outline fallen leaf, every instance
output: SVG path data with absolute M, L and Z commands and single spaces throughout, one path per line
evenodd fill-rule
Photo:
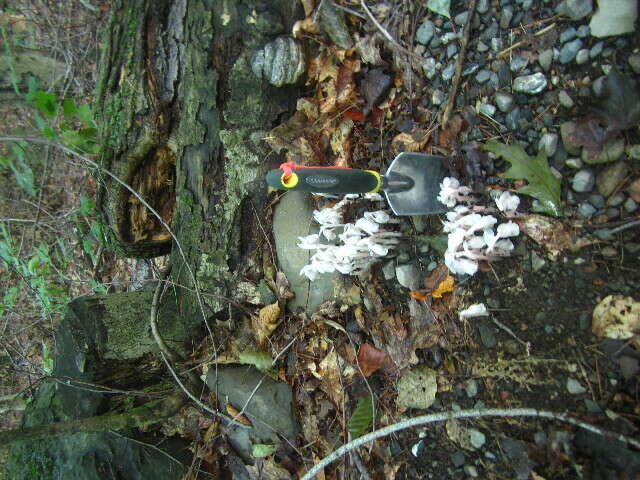
M 244 414 L 239 416 L 240 411 L 231 404 L 226 402 L 225 407 L 229 416 L 235 419 L 239 423 L 246 426 L 252 426 L 251 422 Z
M 553 173 L 543 152 L 539 153 L 537 157 L 531 157 L 527 155 L 523 147 L 519 144 L 507 145 L 494 141 L 486 144 L 484 148 L 512 164 L 510 168 L 500 176 L 509 179 L 516 180 L 523 179 L 527 181 L 528 185 L 518 189 L 518 193 L 525 194 L 537 199 L 540 203 L 543 212 L 557 217 L 561 215 L 560 202 L 560 180 Z
M 252 330 L 258 344 L 261 345 L 277 327 L 279 325 L 281 318 L 281 310 L 278 302 L 276 302 L 260 309 L 257 316 L 252 316 L 251 325 Z
M 283 272 L 279 271 L 276 274 L 276 280 L 275 282 L 277 291 L 276 292 L 277 298 L 282 301 L 290 299 L 295 297 L 295 294 L 291 290 L 286 276 Z
M 427 4 L 427 8 L 433 12 L 440 15 L 450 18 L 450 6 L 451 0 L 428 0 Z
M 276 446 L 272 444 L 252 444 L 251 456 L 254 458 L 262 458 L 267 457 L 275 453 Z
M 424 409 L 429 408 L 435 401 L 436 394 L 438 390 L 436 372 L 429 368 L 421 366 L 407 370 L 405 372 L 398 382 L 397 386 L 398 396 L 396 402 L 398 407 Z
M 409 132 L 402 132 L 396 135 L 392 141 L 392 148 L 396 153 L 405 152 L 418 152 L 424 149 L 430 137 L 428 131 L 417 126 L 416 126 Z
M 365 101 L 365 105 L 363 109 L 365 116 L 371 111 L 373 107 L 380 103 L 388 92 L 392 84 L 392 76 L 385 72 L 385 68 L 372 68 L 365 73 L 363 79 L 360 84 L 360 90 Z
M 599 240 L 586 236 L 578 236 L 576 232 L 568 225 L 560 220 L 536 214 L 531 214 L 524 217 L 520 217 L 515 219 L 520 228 L 520 230 L 540 245 L 547 249 L 552 255 L 556 256 L 565 250 L 576 251 L 583 247 L 599 243 Z
M 362 435 L 373 421 L 374 411 L 374 405 L 371 395 L 358 398 L 357 404 L 349 420 L 347 427 L 348 431 L 351 433 L 353 438 L 356 438 Z
M 454 286 L 454 279 L 452 275 L 448 275 L 446 279 L 441 282 L 436 289 L 432 293 L 433 298 L 441 298 L 444 294 L 453 292 Z
M 340 408 L 344 400 L 345 395 L 345 391 L 343 386 L 345 382 L 349 382 L 351 377 L 355 374 L 355 369 L 347 365 L 346 363 L 334 349 L 319 363 L 318 368 L 317 375 L 321 380 L 321 388 L 328 396 L 337 408 Z
M 291 480 L 292 478 L 291 474 L 284 468 L 277 464 L 274 459 L 270 458 L 269 459 L 265 459 L 255 465 L 245 465 L 250 480 Z
M 609 295 L 596 305 L 593 311 L 592 318 L 592 331 L 595 336 L 607 338 L 625 340 L 636 337 L 633 342 L 636 347 L 640 348 L 640 303 L 631 297 L 625 297 L 621 295 Z
M 263 371 L 268 370 L 272 367 L 273 363 L 273 359 L 271 355 L 266 352 L 249 350 L 245 350 L 239 354 L 238 362 L 242 364 L 253 365 L 259 370 Z
M 364 343 L 360 347 L 358 354 L 358 363 L 362 372 L 365 377 L 368 377 L 382 367 L 383 365 L 388 359 L 386 352 L 378 349 L 368 343 Z
M 354 34 L 355 42 L 355 48 L 364 64 L 379 65 L 384 64 L 380 53 L 380 49 L 378 45 L 377 34 L 371 34 L 361 37 L 356 33 Z

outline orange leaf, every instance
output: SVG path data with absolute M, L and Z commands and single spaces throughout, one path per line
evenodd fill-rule
M 449 293 L 453 291 L 454 287 L 454 279 L 452 275 L 448 275 L 438 286 L 432 293 L 433 298 L 441 298 L 445 293 Z
M 363 343 L 360 347 L 358 355 L 358 362 L 364 376 L 368 377 L 380 368 L 387 360 L 387 356 L 386 352 L 382 351 L 367 343 Z
M 343 113 L 343 116 L 352 120 L 362 122 L 365 118 L 363 113 L 359 111 L 355 110 L 348 110 Z
M 240 412 L 240 410 L 236 409 L 232 404 L 228 403 L 227 402 L 225 406 L 229 415 L 233 418 L 239 423 L 243 425 L 250 426 L 252 426 L 252 424 L 248 418 L 243 415 L 237 416 Z
M 411 290 L 413 291 L 409 291 L 409 295 L 417 300 L 425 300 L 428 298 L 429 294 L 424 290 Z

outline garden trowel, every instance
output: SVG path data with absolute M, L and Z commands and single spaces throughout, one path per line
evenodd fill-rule
M 396 157 L 383 175 L 375 171 L 336 167 L 302 166 L 290 163 L 283 163 L 280 168 L 269 172 L 266 178 L 268 184 L 276 189 L 305 191 L 309 192 L 335 194 L 362 193 L 373 193 L 383 191 L 393 212 L 397 215 L 421 215 L 443 213 L 447 208 L 437 200 L 441 182 L 445 175 L 444 161 L 446 157 L 419 153 L 403 152 Z

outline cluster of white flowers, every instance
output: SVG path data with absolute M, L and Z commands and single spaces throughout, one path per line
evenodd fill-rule
M 495 212 L 495 209 L 477 204 L 477 199 L 471 195 L 471 188 L 460 185 L 457 179 L 446 177 L 440 185 L 441 189 L 438 197 L 439 201 L 453 210 L 446 214 L 447 219 L 444 223 L 444 230 L 448 234 L 448 247 L 445 253 L 445 264 L 453 273 L 473 275 L 478 271 L 478 261 L 492 261 L 510 255 L 514 247 L 513 243 L 507 238 L 517 236 L 520 232 L 518 225 L 511 221 L 499 224 L 494 232 L 493 227 L 498 223 L 498 219 L 491 215 L 485 215 L 478 212 Z M 506 217 L 511 218 L 516 216 L 516 210 L 520 201 L 518 196 L 505 191 L 495 200 L 498 208 Z M 467 205 L 458 205 L 461 201 Z
M 369 270 L 372 265 L 381 258 L 386 256 L 399 242 L 400 233 L 384 230 L 383 225 L 388 224 L 399 223 L 397 219 L 391 218 L 389 214 L 382 210 L 367 212 L 353 223 L 344 223 L 342 210 L 344 206 L 360 196 L 358 195 L 346 195 L 341 201 L 337 202 L 334 206 L 313 212 L 314 219 L 320 224 L 320 233 L 299 238 L 298 247 L 317 251 L 311 257 L 311 263 L 302 268 L 300 274 L 314 281 L 319 273 L 329 273 L 337 271 L 344 274 L 358 274 Z M 366 196 L 370 200 L 383 200 L 378 194 Z M 322 243 L 322 237 L 330 242 L 338 239 L 341 243 Z M 341 229 L 341 233 L 336 233 L 336 229 Z

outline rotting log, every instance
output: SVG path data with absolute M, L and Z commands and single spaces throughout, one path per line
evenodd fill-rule
M 101 61 L 97 103 L 103 149 L 101 164 L 134 188 L 139 188 L 143 197 L 162 214 L 179 241 L 184 257 L 163 227 L 144 210 L 130 192 L 102 175 L 98 204 L 110 228 L 112 246 L 125 255 L 149 257 L 172 251 L 173 281 L 193 288 L 193 278 L 183 264 L 186 258 L 201 288 L 224 296 L 236 280 L 255 248 L 254 240 L 261 236 L 255 217 L 263 218 L 267 201 L 263 175 L 278 162 L 264 143 L 265 134 L 289 111 L 294 109 L 297 95 L 292 87 L 274 88 L 251 73 L 249 61 L 254 51 L 277 36 L 290 32 L 299 3 L 290 1 L 231 0 L 222 2 L 212 0 L 138 1 L 114 0 Z M 194 298 L 190 297 L 181 302 L 183 315 L 197 315 Z M 219 298 L 208 297 L 208 315 L 223 308 Z

